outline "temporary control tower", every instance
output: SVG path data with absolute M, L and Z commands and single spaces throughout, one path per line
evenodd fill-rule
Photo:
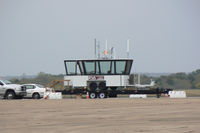
M 85 89 L 89 94 L 90 98 L 98 98 L 96 97 L 102 98 L 106 98 L 107 96 L 112 97 L 116 97 L 117 95 L 116 90 L 125 88 L 129 83 L 129 77 L 132 65 L 133 60 L 131 59 L 92 59 L 88 60 L 66 60 L 64 61 L 66 73 L 66 75 L 64 78 L 65 82 L 64 83 L 65 86 L 71 86 L 72 88 L 79 89 Z

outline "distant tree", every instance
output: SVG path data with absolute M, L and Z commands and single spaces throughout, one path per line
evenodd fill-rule
M 134 84 L 134 74 L 131 74 L 129 77 L 129 84 Z
M 187 79 L 187 75 L 185 73 L 181 72 L 182 73 L 176 73 L 175 76 L 177 79 Z
M 188 76 L 188 78 L 192 83 L 195 79 L 195 78 L 193 74 L 191 72 Z
M 173 79 L 169 78 L 167 80 L 167 84 L 172 85 L 174 85 L 174 83 Z
M 16 78 L 9 80 L 12 82 L 10 83 L 20 84 L 20 80 Z
M 195 88 L 198 89 L 200 88 L 200 82 L 198 82 L 197 84 L 196 82 Z

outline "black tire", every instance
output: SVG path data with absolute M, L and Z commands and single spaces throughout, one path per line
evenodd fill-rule
M 19 99 L 23 99 L 23 96 L 17 96 L 14 98 Z
M 111 98 L 116 98 L 117 97 L 117 93 L 115 92 L 111 92 L 111 94 L 110 92 L 108 96 Z
M 15 93 L 12 91 L 8 91 L 7 93 L 6 91 L 5 99 L 9 99 L 10 100 L 15 98 Z
M 89 95 L 90 99 L 95 99 L 97 96 L 95 92 L 90 92 Z
M 104 92 L 99 92 L 98 95 L 99 98 L 102 99 L 107 98 L 107 94 Z
M 32 96 L 32 99 L 40 99 L 40 95 L 38 93 L 34 93 Z

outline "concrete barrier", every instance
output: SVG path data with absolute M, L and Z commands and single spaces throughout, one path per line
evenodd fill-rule
M 145 94 L 133 94 L 129 95 L 129 98 L 147 98 L 147 95 Z
M 62 93 L 60 92 L 46 92 L 44 95 L 44 99 L 62 99 Z
M 169 91 L 168 95 L 169 95 L 170 98 L 186 98 L 186 92 L 184 91 Z

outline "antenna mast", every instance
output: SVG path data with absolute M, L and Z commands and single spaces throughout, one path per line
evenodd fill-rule
M 129 58 L 129 50 L 130 44 L 130 40 L 128 38 L 127 43 L 127 58 Z
M 95 58 L 97 58 L 96 53 L 96 46 L 97 48 L 96 41 L 96 37 L 94 40 L 94 52 Z
M 98 46 L 97 44 L 98 52 L 98 59 L 100 59 L 100 41 L 98 41 Z

